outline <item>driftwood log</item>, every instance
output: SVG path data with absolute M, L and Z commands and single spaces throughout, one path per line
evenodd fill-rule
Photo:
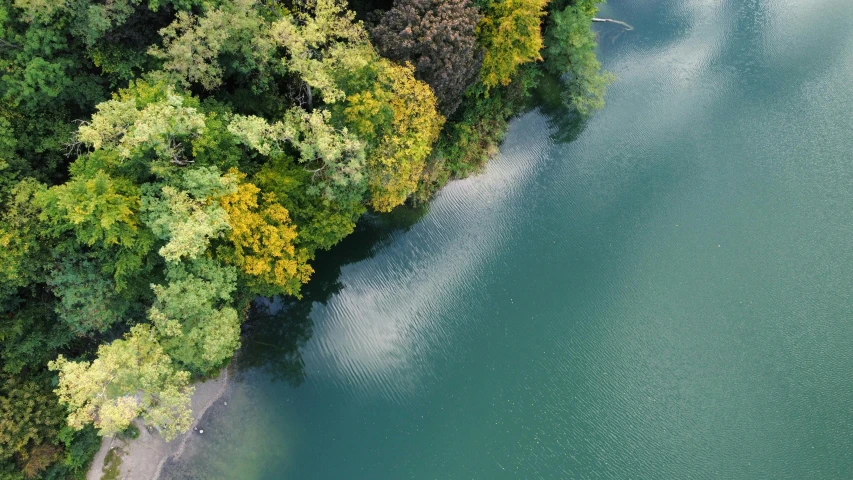
M 608 18 L 592 18 L 592 22 L 601 22 L 614 23 L 622 26 L 625 27 L 626 31 L 629 31 L 634 29 L 634 27 L 627 23 L 621 21 Z

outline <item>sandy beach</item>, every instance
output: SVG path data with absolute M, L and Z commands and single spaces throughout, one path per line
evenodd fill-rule
M 138 418 L 134 423 L 139 428 L 140 434 L 138 438 L 133 440 L 125 440 L 115 437 L 109 437 L 102 439 L 101 447 L 95 457 L 87 474 L 87 480 L 100 480 L 103 475 L 104 463 L 110 450 L 115 449 L 120 453 L 121 461 L 119 478 L 125 480 L 157 480 L 164 465 L 170 459 L 180 457 L 190 436 L 203 434 L 203 426 L 198 425 L 207 410 L 216 402 L 221 400 L 227 388 L 229 373 L 226 367 L 218 377 L 195 385 L 196 388 L 191 400 L 192 406 L 193 424 L 188 432 L 180 435 L 168 443 L 156 432 L 150 432 Z

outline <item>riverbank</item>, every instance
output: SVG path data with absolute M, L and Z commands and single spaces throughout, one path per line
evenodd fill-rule
M 222 398 L 228 384 L 230 374 L 227 367 L 218 377 L 195 385 L 195 391 L 191 399 L 193 420 L 192 428 L 187 432 L 178 436 L 170 442 L 166 442 L 156 431 L 151 433 L 138 418 L 134 423 L 139 429 L 139 437 L 132 440 L 121 439 L 117 437 L 109 437 L 102 440 L 101 448 L 95 456 L 87 474 L 87 480 L 100 480 L 105 477 L 104 466 L 110 450 L 114 449 L 119 456 L 120 462 L 114 462 L 118 467 L 118 475 L 105 478 L 119 478 L 125 480 L 153 480 L 158 479 L 163 466 L 168 460 L 180 457 L 191 435 L 203 434 L 204 426 L 199 424 L 207 410 Z

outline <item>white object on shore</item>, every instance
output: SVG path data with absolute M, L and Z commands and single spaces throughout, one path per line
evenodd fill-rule
M 203 434 L 204 430 L 202 429 L 198 431 L 200 432 L 198 433 Z

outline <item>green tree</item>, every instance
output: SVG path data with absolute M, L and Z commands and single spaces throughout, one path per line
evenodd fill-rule
M 78 141 L 95 149 L 114 150 L 122 160 L 138 158 L 148 152 L 153 152 L 157 158 L 163 159 L 177 165 L 186 165 L 192 161 L 185 157 L 183 141 L 192 139 L 203 132 L 205 125 L 205 116 L 198 109 L 198 101 L 179 93 L 171 86 L 160 83 L 151 84 L 137 80 L 130 88 L 123 90 L 111 100 L 99 104 L 90 122 L 81 125 L 78 131 Z
M 215 8 L 206 3 L 204 15 L 194 15 L 189 12 L 178 12 L 174 22 L 160 30 L 163 46 L 153 46 L 148 50 L 149 54 L 163 61 L 163 69 L 171 74 L 186 87 L 196 82 L 209 91 L 222 85 L 226 70 L 220 58 L 234 59 L 225 66 L 235 67 L 245 74 L 254 71 L 266 76 L 277 70 L 274 60 L 275 45 L 269 33 L 270 26 L 258 10 L 258 0 L 238 0 L 233 2 L 226 2 Z
M 55 444 L 65 419 L 65 411 L 58 403 L 55 395 L 50 391 L 49 382 L 44 376 L 24 380 L 18 377 L 6 374 L 0 374 L 0 465 L 6 463 L 24 473 L 27 477 L 31 478 L 62 457 L 63 448 Z
M 410 199 L 421 202 L 451 177 L 474 172 L 497 148 L 510 118 L 519 112 L 542 67 L 568 80 L 566 99 L 584 113 L 600 105 L 606 80 L 594 55 L 594 38 L 588 27 L 596 5 L 590 0 L 554 0 L 545 23 L 545 64 L 538 64 L 544 0 L 397 0 L 390 12 L 370 14 L 372 39 L 343 0 L 262 1 L 258 0 L 0 0 L 0 241 L 0 459 L 0 478 L 80 477 L 97 445 L 95 427 L 103 434 L 117 432 L 139 415 L 171 437 L 189 424 L 190 374 L 209 375 L 226 364 L 240 345 L 241 321 L 252 295 L 300 295 L 317 251 L 330 248 L 352 232 L 366 208 L 385 212 Z M 46 391 L 55 377 L 44 369 L 47 364 L 60 373 L 55 395 Z M 69 427 L 56 423 L 67 406 Z
M 70 255 L 61 258 L 56 264 L 47 279 L 47 284 L 59 301 L 55 309 L 59 319 L 66 323 L 76 335 L 86 335 L 92 332 L 103 332 L 123 320 L 131 306 L 131 302 L 123 295 L 117 291 L 113 279 L 102 272 L 98 262 L 84 256 Z
M 223 266 L 208 257 L 197 260 L 169 265 L 166 285 L 151 285 L 158 299 L 149 311 L 149 316 L 156 328 L 163 349 L 173 360 L 194 372 L 206 374 L 227 361 L 239 346 L 240 322 L 237 311 L 231 306 L 233 293 L 237 283 L 237 273 L 235 267 Z
M 0 218 L 0 309 L 5 302 L 4 299 L 12 295 L 20 288 L 30 284 L 37 279 L 42 272 L 41 267 L 47 254 L 44 244 L 40 241 L 39 208 L 35 205 L 34 197 L 44 190 L 44 186 L 31 179 L 20 182 L 12 188 L 10 197 Z
M 143 219 L 157 238 L 168 241 L 159 251 L 160 255 L 170 262 L 179 261 L 183 258 L 194 259 L 206 251 L 212 239 L 223 237 L 225 231 L 230 228 L 228 214 L 216 200 L 224 195 L 234 193 L 236 189 L 236 182 L 232 177 L 220 175 L 216 167 L 203 167 L 185 170 L 182 184 L 188 190 L 182 190 L 170 185 L 148 185 L 152 193 L 144 195 L 142 199 Z
M 286 49 L 288 55 L 285 61 L 289 70 L 298 73 L 307 86 L 307 104 L 309 111 L 313 106 L 313 89 L 318 89 L 322 94 L 323 100 L 328 103 L 333 103 L 344 98 L 345 94 L 336 84 L 334 72 L 341 69 L 354 70 L 365 64 L 371 52 L 367 38 L 367 33 L 360 22 L 355 22 L 355 14 L 347 10 L 345 4 L 339 0 L 309 0 L 304 3 L 304 7 L 293 15 L 287 15 L 272 25 L 272 35 L 276 42 Z
M 365 188 L 364 163 L 364 143 L 345 129 L 336 129 L 329 121 L 332 114 L 326 110 L 316 110 L 309 113 L 299 108 L 293 108 L 287 112 L 283 119 L 271 124 L 261 117 L 236 115 L 227 129 L 240 141 L 265 156 L 284 153 L 288 146 L 298 151 L 300 161 L 312 174 L 312 182 L 307 188 L 310 194 L 321 194 L 330 200 L 346 203 L 353 199 L 362 200 Z
M 132 420 L 139 416 L 159 428 L 167 440 L 187 429 L 191 423 L 189 407 L 193 387 L 189 386 L 189 373 L 175 369 L 169 356 L 164 353 L 153 330 L 145 325 L 136 325 L 124 338 L 98 348 L 97 358 L 93 361 L 70 361 L 61 355 L 49 364 L 50 369 L 59 372 L 59 384 L 56 391 L 60 401 L 69 408 L 68 425 L 80 431 L 86 424 L 93 423 L 102 436 L 112 435 L 127 428 Z
M 566 76 L 567 82 L 563 97 L 566 104 L 575 108 L 581 115 L 586 115 L 604 106 L 604 96 L 607 85 L 613 81 L 613 75 L 602 71 L 601 66 L 595 55 L 595 36 L 591 29 L 591 21 L 596 12 L 595 4 L 589 0 L 583 0 L 551 13 L 545 35 L 545 67 L 553 74 Z
M 100 257 L 105 272 L 112 272 L 118 289 L 123 289 L 142 268 L 153 241 L 151 233 L 140 224 L 139 217 L 140 199 L 138 187 L 124 178 L 114 178 L 100 170 L 91 177 L 74 177 L 68 182 L 37 193 L 35 197 L 36 205 L 41 208 L 40 217 L 46 235 L 60 241 L 55 248 L 65 254 L 76 252 L 81 246 L 94 247 L 93 254 Z
M 66 324 L 57 321 L 55 314 L 55 305 L 49 292 L 38 286 L 33 286 L 8 301 L 3 312 L 3 319 L 0 323 L 0 359 L 2 359 L 2 371 L 17 374 L 26 369 L 40 369 L 53 357 L 58 349 L 68 346 L 73 341 L 73 332 Z
M 139 192 L 138 187 L 121 178 L 115 179 L 103 171 L 99 171 L 91 178 L 82 177 L 74 178 L 66 183 L 38 193 L 36 197 L 37 204 L 42 208 L 41 219 L 47 223 L 55 235 L 70 230 L 81 244 L 92 246 L 97 244 L 107 246 L 116 245 L 129 246 L 135 243 L 138 228 Z
M 254 181 L 263 191 L 274 194 L 277 202 L 287 209 L 298 229 L 298 234 L 294 241 L 294 246 L 299 250 L 305 250 L 307 258 L 312 258 L 316 250 L 330 248 L 353 231 L 357 220 L 365 211 L 361 198 L 353 196 L 347 199 L 338 198 L 331 200 L 323 196 L 309 193 L 305 187 L 313 182 L 312 174 L 289 155 L 277 154 L 268 161 L 254 177 Z

